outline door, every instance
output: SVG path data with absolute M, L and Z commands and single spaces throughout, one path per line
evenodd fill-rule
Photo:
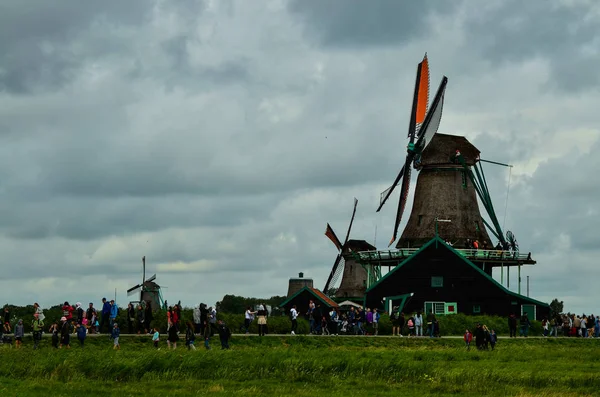
M 521 306 L 521 315 L 527 313 L 528 319 L 531 321 L 536 320 L 536 306 L 532 304 L 524 304 L 522 305 Z

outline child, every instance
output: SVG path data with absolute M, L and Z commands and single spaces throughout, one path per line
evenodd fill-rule
M 115 320 L 111 336 L 114 340 L 114 344 L 113 349 L 121 350 L 120 349 L 119 340 L 120 330 L 118 326 L 118 324 Z
M 22 343 L 22 340 L 24 336 L 24 331 L 23 320 L 19 319 L 17 324 L 15 327 L 14 331 L 14 335 L 16 346 L 16 348 L 20 348 Z
M 492 329 L 490 335 L 490 340 L 491 348 L 493 351 L 497 340 L 497 336 L 495 332 L 496 331 Z
M 158 330 L 159 329 L 155 327 L 154 329 L 154 333 L 152 339 L 154 346 L 157 350 L 159 347 L 158 347 L 159 345 L 160 335 Z
M 204 321 L 203 335 L 204 339 L 205 345 L 206 350 L 210 350 L 209 340 L 211 335 L 211 332 L 210 327 L 207 321 Z
M 37 349 L 42 338 L 43 327 L 44 325 L 43 321 L 39 318 L 39 313 L 37 312 L 35 313 L 34 314 L 34 319 L 32 322 L 32 333 L 34 344 L 34 349 Z
M 84 342 L 86 337 L 87 330 L 85 326 L 86 325 L 80 324 L 82 325 L 78 324 L 76 326 L 76 331 L 78 339 L 80 342 L 81 348 L 85 347 L 84 346 Z
M 472 341 L 473 336 L 468 329 L 465 332 L 464 336 L 464 340 L 466 345 L 467 350 L 470 350 L 470 344 Z
M 54 322 L 49 329 L 49 333 L 53 334 L 52 335 L 52 345 L 54 348 L 58 348 L 59 340 L 59 333 L 58 324 L 55 322 Z
M 194 327 L 191 321 L 188 321 L 187 323 L 186 336 L 185 334 L 186 340 L 186 345 L 188 348 L 188 350 L 196 350 L 195 345 L 194 346 L 195 340 Z
M 222 348 L 222 350 L 229 349 L 229 343 L 228 343 L 231 336 L 231 332 L 230 330 L 223 321 L 224 320 L 219 320 L 218 323 L 218 331 Z

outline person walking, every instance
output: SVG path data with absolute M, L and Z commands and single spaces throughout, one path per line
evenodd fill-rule
M 34 344 L 34 349 L 38 349 L 40 341 L 41 341 L 42 337 L 43 328 L 44 324 L 42 320 L 39 319 L 39 313 L 37 312 L 35 313 L 34 314 L 34 319 L 32 322 L 32 333 Z
M 296 307 L 296 305 L 295 305 L 290 309 L 291 327 L 291 334 L 294 335 L 297 329 L 297 319 L 298 313 Z

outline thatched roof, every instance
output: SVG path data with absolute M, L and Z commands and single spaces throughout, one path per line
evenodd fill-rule
M 468 165 L 474 165 L 477 158 L 479 157 L 480 151 L 463 136 L 458 136 L 438 133 L 434 135 L 430 143 L 423 152 L 421 158 L 421 163 L 423 166 L 434 165 L 453 164 L 452 158 L 458 149 Z

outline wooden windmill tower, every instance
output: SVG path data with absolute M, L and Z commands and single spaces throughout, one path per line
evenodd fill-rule
M 142 283 L 134 286 L 127 290 L 128 297 L 137 295 L 139 299 L 138 301 L 134 301 L 131 303 L 150 302 L 153 310 L 158 310 L 164 307 L 165 303 L 163 300 L 160 286 L 153 281 L 156 279 L 156 273 L 146 280 L 145 276 L 146 268 L 145 256 L 142 257 Z
M 338 238 L 328 223 L 325 234 L 335 245 L 339 252 L 335 260 L 329 276 L 323 290 L 324 294 L 330 294 L 332 288 L 340 281 L 339 287 L 335 293 L 335 298 L 359 298 L 363 296 L 366 289 L 368 275 L 366 269 L 361 265 L 355 261 L 351 254 L 353 252 L 375 250 L 375 247 L 363 240 L 353 240 L 349 239 L 350 234 L 356 211 L 358 201 L 355 197 L 353 211 L 345 239 L 343 244 Z

